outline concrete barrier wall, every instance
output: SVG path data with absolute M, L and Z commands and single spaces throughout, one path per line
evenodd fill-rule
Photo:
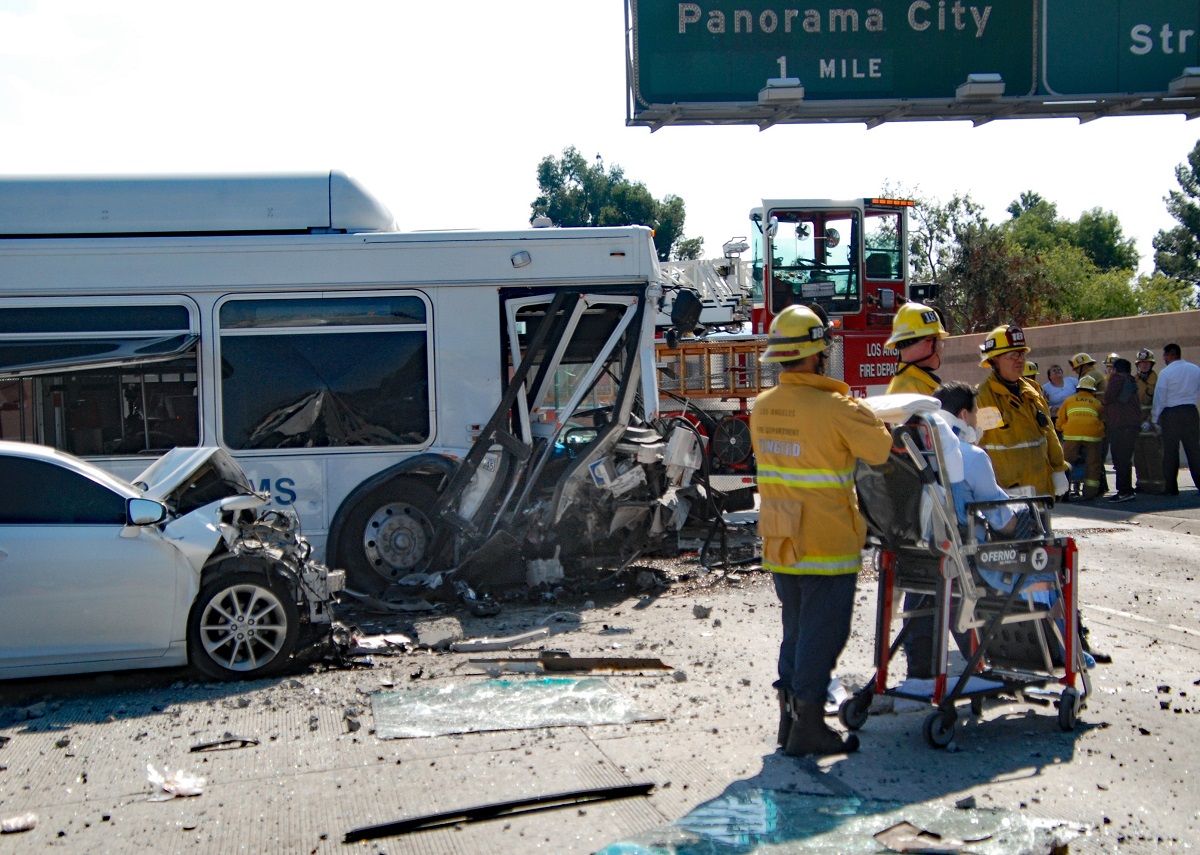
M 1200 365 L 1200 310 L 1027 328 L 1023 329 L 1031 351 L 1029 357 L 1039 364 L 1038 383 L 1046 383 L 1046 372 L 1051 364 L 1061 364 L 1066 375 L 1072 376 L 1069 359 L 1080 351 L 1088 352 L 1100 364 L 1111 351 L 1133 362 L 1138 349 L 1149 348 L 1155 355 L 1157 371 L 1163 369 L 1162 347 L 1171 341 L 1181 346 L 1183 359 Z M 960 380 L 975 384 L 984 379 L 989 369 L 979 367 L 980 356 L 979 347 L 987 333 L 950 337 L 946 342 L 941 369 L 937 372 L 943 380 Z

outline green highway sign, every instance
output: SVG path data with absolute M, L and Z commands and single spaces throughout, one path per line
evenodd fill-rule
M 718 124 L 824 121 L 861 121 L 869 124 L 912 119 L 971 119 L 977 123 L 995 118 L 1068 115 L 1088 119 L 1115 113 L 1174 112 L 1200 116 L 1200 0 L 869 0 L 865 3 L 836 0 L 806 8 L 789 0 L 626 0 L 629 81 L 627 122 L 656 128 L 669 123 Z
M 770 78 L 799 78 L 805 89 L 805 99 L 901 98 L 951 98 L 970 73 L 1001 73 L 1009 92 L 1030 93 L 1036 82 L 1035 25 L 1038 0 L 1021 0 L 973 5 L 957 0 L 877 0 L 862 4 L 830 4 L 813 9 L 789 8 L 787 1 L 757 0 L 677 2 L 673 0 L 631 0 L 635 19 L 637 99 L 644 104 L 701 101 L 755 101 Z
M 1048 95 L 1086 95 L 1092 93 L 1144 93 L 1163 92 L 1169 81 L 1179 76 L 1183 69 L 1200 65 L 1200 2 L 1194 0 L 1045 0 L 1044 77 L 1041 91 Z

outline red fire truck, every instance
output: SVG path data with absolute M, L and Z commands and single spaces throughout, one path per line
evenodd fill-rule
M 921 286 L 909 287 L 908 231 L 907 216 L 912 201 L 887 198 L 860 198 L 847 200 L 768 200 L 750 212 L 753 258 L 748 261 L 728 252 L 723 260 L 710 263 L 722 273 L 722 281 L 750 288 L 751 321 L 738 333 L 728 333 L 732 323 L 710 324 L 712 300 L 700 293 L 706 312 L 701 318 L 697 335 L 659 343 L 660 388 L 676 402 L 663 401 L 663 411 L 680 410 L 679 398 L 687 399 L 683 409 L 707 437 L 713 472 L 746 477 L 753 472 L 747 417 L 755 395 L 776 383 L 778 367 L 758 362 L 772 318 L 789 304 L 819 305 L 829 317 L 835 333 L 826 373 L 849 384 L 855 397 L 883 393 L 896 369 L 897 352 L 885 346 L 896 310 L 906 300 L 932 298 Z M 724 331 L 711 334 L 713 325 Z
M 765 334 L 774 315 L 791 304 L 818 305 L 826 312 L 835 328 L 835 344 L 829 361 L 828 375 L 844 380 L 858 397 L 882 393 L 896 370 L 896 351 L 884 347 L 897 307 L 909 298 L 907 213 L 912 201 L 884 198 L 843 200 L 767 201 L 750 215 L 756 223 L 753 283 L 763 291 L 753 296 L 753 322 L 755 334 Z

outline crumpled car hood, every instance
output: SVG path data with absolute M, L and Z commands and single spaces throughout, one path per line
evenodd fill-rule
M 217 447 L 176 447 L 168 452 L 143 471 L 133 482 L 135 486 L 143 490 L 144 496 L 178 508 L 183 504 L 189 490 L 196 490 L 201 476 L 208 474 L 202 501 L 195 497 L 188 502 L 193 508 L 232 495 L 253 495 L 255 491 L 242 470 L 227 452 Z

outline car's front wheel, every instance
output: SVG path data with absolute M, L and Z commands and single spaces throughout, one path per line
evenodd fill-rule
M 295 652 L 299 633 L 299 608 L 278 581 L 271 580 L 265 572 L 236 570 L 222 573 L 203 585 L 190 613 L 188 624 L 188 653 L 190 663 L 207 676 L 224 680 L 251 679 L 274 674 L 287 665 Z

